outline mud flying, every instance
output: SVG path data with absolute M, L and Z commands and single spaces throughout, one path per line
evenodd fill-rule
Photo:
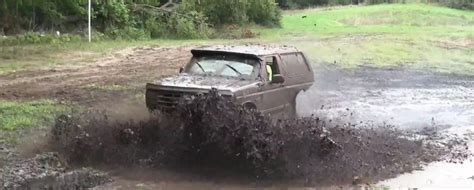
M 221 172 L 232 173 L 237 177 L 250 176 L 252 181 L 264 183 L 276 180 L 297 184 L 339 185 L 357 183 L 364 179 L 366 184 L 418 169 L 425 163 L 436 161 L 462 162 L 469 157 L 466 142 L 462 139 L 442 134 L 431 128 L 415 131 L 400 130 L 390 126 L 375 126 L 363 123 L 340 123 L 322 118 L 312 117 L 274 122 L 255 111 L 247 110 L 213 91 L 207 95 L 198 96 L 181 101 L 174 117 L 163 117 L 157 114 L 144 121 L 115 122 L 102 112 L 90 112 L 69 116 L 65 115 L 58 117 L 50 136 L 51 153 L 42 154 L 28 160 L 15 161 L 14 155 L 5 167 L 1 179 L 3 187 L 30 187 L 33 183 L 35 187 L 70 188 L 66 184 L 76 187 L 91 187 L 110 182 L 110 178 L 105 174 L 85 167 L 122 165 L 160 169 L 165 168 L 188 172 L 201 172 L 200 175 L 217 178 Z M 33 177 L 26 172 L 41 165 L 42 171 L 35 170 Z

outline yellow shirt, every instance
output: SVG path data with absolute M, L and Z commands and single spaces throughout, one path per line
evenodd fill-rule
M 270 65 L 266 65 L 266 68 L 268 76 L 268 80 L 271 81 L 272 81 L 273 74 L 272 67 Z

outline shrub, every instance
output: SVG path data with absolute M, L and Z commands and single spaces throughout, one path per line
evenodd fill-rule
M 144 27 L 149 34 L 150 37 L 153 38 L 160 38 L 169 36 L 169 29 L 167 25 L 167 21 L 165 21 L 160 17 L 155 17 L 151 16 L 147 18 L 144 24 Z
M 224 25 L 235 24 L 239 25 L 248 24 L 250 21 L 258 24 L 275 25 L 279 25 L 279 21 L 281 16 L 280 10 L 274 0 L 248 0 L 244 1 L 240 0 L 229 0 L 225 1 L 219 0 L 208 0 L 204 1 L 192 0 L 183 0 L 180 7 L 184 7 L 189 10 L 195 10 L 202 13 L 207 17 L 210 24 L 215 25 Z
M 93 24 L 94 30 L 103 34 L 112 39 L 141 39 L 170 37 L 177 38 L 207 38 L 212 34 L 211 26 L 219 27 L 229 25 L 243 26 L 253 23 L 271 26 L 278 26 L 281 14 L 277 4 L 272 0 L 181 0 L 176 8 L 170 12 L 159 9 L 159 4 L 168 1 L 152 0 L 98 0 L 93 2 Z M 87 33 L 87 14 L 86 7 L 87 1 L 77 0 L 58 1 L 54 0 L 26 1 L 4 0 L 0 5 L 0 34 L 13 35 L 28 31 L 54 31 Z M 32 43 L 40 43 L 40 41 L 48 41 L 46 37 L 38 40 L 37 36 L 30 36 L 26 35 L 19 41 L 28 41 Z M 2 44 L 9 40 L 2 39 Z
M 0 46 L 22 45 L 27 44 L 57 44 L 61 43 L 79 41 L 84 40 L 84 37 L 83 37 L 79 35 L 63 34 L 64 35 L 50 34 L 51 33 L 45 34 L 33 32 L 29 32 L 24 34 L 15 36 L 5 37 L 0 37 Z
M 111 27 L 110 30 L 107 30 L 106 33 L 107 36 L 113 39 L 124 40 L 141 40 L 150 39 L 150 35 L 143 29 L 133 27 L 129 26 L 131 27 L 125 27 L 120 29 L 118 28 Z
M 184 6 L 171 15 L 168 25 L 171 30 L 176 38 L 185 38 L 189 39 L 202 38 L 208 38 L 210 33 L 210 28 L 207 22 L 207 18 L 203 14 L 196 11 L 187 11 Z
M 254 1 L 250 1 L 250 4 L 247 13 L 250 21 L 255 22 L 255 23 L 264 25 L 273 26 L 280 25 L 281 13 L 280 9 L 277 6 L 273 0 L 252 0 Z

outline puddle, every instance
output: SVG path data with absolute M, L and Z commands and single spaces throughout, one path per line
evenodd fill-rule
M 332 73 L 320 75 L 320 83 L 313 88 L 299 96 L 299 113 L 306 116 L 311 114 L 324 115 L 329 118 L 337 118 L 344 114 L 346 121 L 370 121 L 376 123 L 389 123 L 403 129 L 418 129 L 428 126 L 436 126 L 447 134 L 451 133 L 464 136 L 468 133 L 470 151 L 474 153 L 474 97 L 474 79 L 468 78 L 453 79 L 454 77 L 421 73 L 413 77 L 407 72 L 394 70 L 393 72 L 385 71 L 354 73 Z M 393 189 L 411 189 L 415 188 L 428 189 L 474 189 L 474 164 L 472 158 L 461 164 L 442 162 L 431 163 L 419 171 L 414 171 L 379 183 L 376 185 Z M 398 75 L 409 76 L 405 78 L 397 77 Z M 331 78 L 332 82 L 328 82 L 325 78 Z M 382 81 L 377 79 L 388 79 Z
M 427 165 L 420 171 L 415 171 L 411 173 L 404 174 L 396 178 L 383 181 L 378 183 L 377 186 L 389 187 L 393 189 L 409 188 L 430 189 L 464 189 L 468 190 L 474 189 L 474 160 L 472 158 L 460 164 L 441 162 L 432 163 Z M 446 133 L 467 134 L 471 140 L 469 143 L 469 148 L 472 153 L 474 153 L 474 125 L 472 126 L 447 129 Z

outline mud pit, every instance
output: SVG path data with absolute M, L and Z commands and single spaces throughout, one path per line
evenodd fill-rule
M 426 128 L 416 131 L 397 130 L 393 127 L 360 123 L 354 124 L 322 120 L 318 118 L 307 118 L 295 120 L 287 120 L 274 124 L 258 113 L 247 111 L 225 100 L 216 93 L 211 95 L 197 97 L 179 107 L 177 115 L 172 116 L 173 120 L 164 119 L 158 115 L 140 123 L 131 122 L 119 123 L 110 120 L 102 114 L 91 113 L 77 117 L 60 117 L 52 133 L 54 148 L 67 158 L 69 162 L 81 165 L 97 165 L 141 167 L 157 170 L 176 170 L 206 177 L 211 180 L 221 180 L 222 174 L 235 179 L 244 180 L 243 184 L 255 183 L 260 185 L 277 183 L 292 186 L 309 186 L 369 184 L 420 168 L 423 164 L 435 161 L 462 162 L 471 156 L 467 149 L 467 140 L 454 136 L 443 134 L 433 128 Z
M 420 137 L 398 131 L 392 128 L 372 131 L 371 127 L 381 127 L 386 122 L 402 129 L 416 130 L 421 133 L 422 127 L 435 125 L 441 132 L 431 137 L 435 140 L 447 138 L 438 136 L 446 128 L 465 128 L 470 131 L 474 125 L 474 92 L 474 77 L 406 70 L 402 68 L 384 69 L 363 68 L 351 69 L 344 69 L 328 66 L 316 66 L 316 85 L 310 90 L 298 97 L 298 112 L 304 116 L 317 115 L 334 124 L 357 123 L 361 130 L 354 130 L 361 137 L 367 137 L 377 133 L 379 138 L 372 139 L 364 138 L 354 140 L 370 147 L 367 155 L 357 155 L 361 160 L 354 161 L 347 157 L 345 162 L 337 156 L 337 147 L 332 158 L 338 158 L 340 162 L 348 164 L 341 168 L 334 165 L 312 174 L 301 170 L 298 164 L 286 164 L 293 172 L 282 172 L 291 176 L 284 179 L 294 179 L 290 182 L 279 180 L 278 186 L 311 186 L 323 184 L 332 185 L 373 182 L 395 176 L 400 173 L 417 169 L 420 162 L 438 160 L 439 153 L 447 158 L 456 158 L 456 155 L 450 155 L 441 147 L 432 154 L 424 154 L 424 149 L 416 142 L 420 142 Z M 178 67 L 190 56 L 187 52 L 191 47 L 175 48 L 147 47 L 126 50 L 111 56 L 109 60 L 103 60 L 93 65 L 86 65 L 47 71 L 27 71 L 4 76 L 0 76 L 2 90 L 0 96 L 9 99 L 18 99 L 44 97 L 76 101 L 83 105 L 94 105 L 98 103 L 116 101 L 142 90 L 145 82 L 152 80 L 162 74 L 171 74 L 176 72 Z M 110 163 L 107 167 L 97 163 L 95 158 L 84 158 L 80 164 L 88 166 L 92 165 L 110 172 L 115 182 L 103 188 L 130 189 L 140 188 L 149 189 L 163 188 L 171 189 L 175 188 L 180 189 L 199 186 L 203 189 L 222 188 L 242 188 L 250 186 L 266 186 L 263 177 L 268 171 L 252 171 L 250 176 L 247 169 L 243 171 L 229 169 L 219 170 L 216 177 L 216 168 L 195 168 L 191 167 L 177 168 L 175 163 L 160 159 L 157 163 L 149 159 L 137 159 L 141 152 L 147 158 L 150 149 L 136 149 L 132 146 L 119 147 L 127 154 L 119 154 L 125 159 L 113 160 L 98 160 L 104 163 Z M 157 124 L 156 120 L 140 123 L 124 123 L 117 125 L 104 122 L 100 113 L 96 118 L 97 126 L 110 126 L 116 129 L 138 128 Z M 112 85 L 117 84 L 132 87 L 125 90 L 111 92 L 100 90 L 92 91 L 81 87 L 93 83 Z M 379 159 L 376 155 L 386 154 L 378 144 L 376 139 L 384 139 L 386 144 L 393 145 L 392 150 L 399 150 L 397 159 Z M 125 135 L 126 144 L 133 144 L 144 138 L 137 138 L 133 130 L 117 130 L 115 134 Z M 305 126 L 322 126 L 313 120 L 306 122 L 294 121 Z M 151 149 L 157 154 L 153 157 L 160 158 L 164 150 Z M 125 163 L 129 166 L 117 168 L 113 163 Z M 385 164 L 386 170 L 377 171 L 378 164 Z M 463 132 L 458 137 L 469 141 L 472 137 L 466 137 Z M 327 124 L 331 130 L 346 129 L 351 126 L 333 128 Z M 297 158 L 291 158 L 289 163 L 300 163 Z M 126 112 L 127 108 L 116 106 L 115 109 Z M 363 164 L 359 167 L 355 167 L 351 164 Z M 268 184 L 275 184 L 275 181 L 267 181 Z M 407 165 L 396 165 L 396 161 Z M 193 162 L 187 160 L 178 163 Z M 346 170 L 356 168 L 353 172 Z M 316 141 L 320 146 L 322 141 Z M 111 146 L 117 143 L 109 142 Z M 133 175 L 127 174 L 133 170 Z M 145 133 L 152 136 L 157 134 Z M 173 60 L 176 55 L 179 59 Z M 266 167 L 274 169 L 278 167 Z

